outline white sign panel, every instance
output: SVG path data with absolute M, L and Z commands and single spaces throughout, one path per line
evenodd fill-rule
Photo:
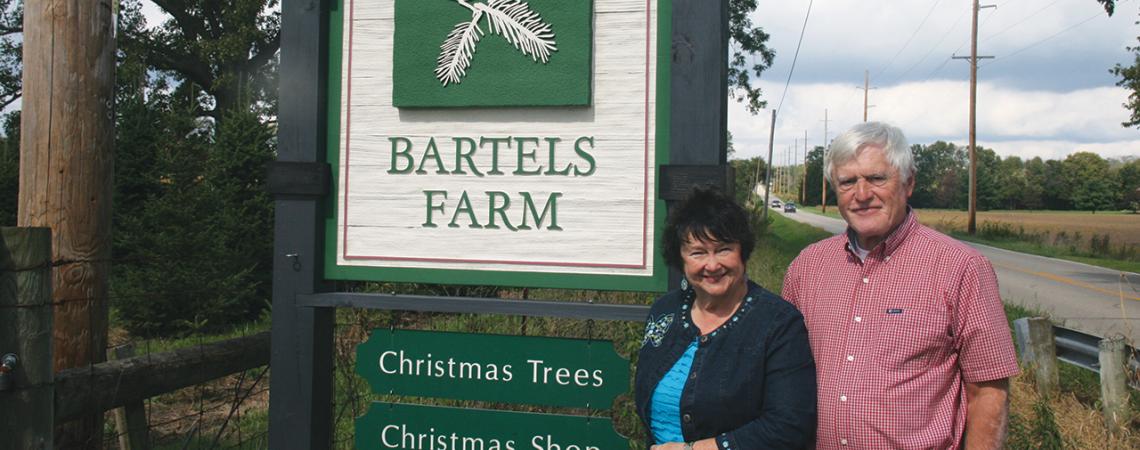
M 335 171 L 338 187 L 329 247 L 336 255 L 326 265 L 326 277 L 339 278 L 643 290 L 663 282 L 663 269 L 655 256 L 655 229 L 660 219 L 655 176 L 659 160 L 658 115 L 658 5 L 656 0 L 468 0 L 345 0 L 340 12 L 339 69 L 329 83 L 339 82 L 338 110 L 330 120 L 336 133 Z

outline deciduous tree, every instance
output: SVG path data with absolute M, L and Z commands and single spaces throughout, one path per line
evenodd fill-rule
M 259 93 L 266 97 L 253 100 L 274 103 L 276 98 L 275 63 L 280 45 L 280 13 L 277 8 L 278 0 L 232 0 L 225 2 L 214 0 L 151 0 L 170 16 L 163 23 L 150 29 L 134 27 L 123 30 L 120 38 L 121 47 L 140 54 L 147 64 L 155 69 L 176 75 L 180 80 L 198 87 L 204 95 L 196 106 L 196 113 L 220 120 L 226 112 L 249 103 L 241 96 Z M 141 15 L 140 0 L 123 0 L 123 16 Z
M 917 173 L 915 179 L 915 188 L 910 202 L 917 207 L 955 208 L 964 207 L 964 204 L 959 204 L 957 199 L 960 188 L 961 173 L 964 169 L 965 153 L 963 149 L 952 144 L 942 141 L 938 141 L 926 146 L 915 144 L 911 148 L 914 155 Z
M 1070 155 L 1062 162 L 1062 172 L 1069 189 L 1069 199 L 1075 209 L 1094 211 L 1110 209 L 1116 205 L 1118 183 L 1113 179 L 1113 174 L 1109 169 L 1108 162 L 1098 155 L 1090 152 L 1078 152 Z
M 764 70 L 770 68 L 775 56 L 775 51 L 766 46 L 769 36 L 761 27 L 755 26 L 749 16 L 757 8 L 757 0 L 729 0 L 729 35 L 732 42 L 728 67 L 730 97 L 744 104 L 750 113 L 756 114 L 768 104 L 761 97 L 761 89 L 753 85 L 753 78 L 758 80 Z

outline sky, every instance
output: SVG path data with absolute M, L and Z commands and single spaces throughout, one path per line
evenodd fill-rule
M 774 141 L 774 161 L 778 166 L 787 160 L 788 149 L 798 145 L 802 152 L 805 130 L 809 147 L 823 145 L 825 109 L 828 139 L 862 120 L 865 70 L 870 76 L 868 120 L 885 121 L 901 128 L 911 144 L 930 144 L 939 139 L 964 146 L 968 143 L 969 61 L 950 56 L 970 56 L 971 0 L 896 0 L 884 3 L 861 0 L 814 0 L 806 23 L 809 1 L 762 1 L 750 18 L 770 35 L 768 46 L 777 52 L 773 66 L 756 82 L 771 109 L 779 108 Z M 977 53 L 994 59 L 979 59 L 977 105 L 977 143 L 1006 157 L 1061 159 L 1076 151 L 1091 151 L 1106 157 L 1140 156 L 1140 129 L 1121 127 L 1130 114 L 1123 106 L 1129 91 L 1116 86 L 1116 77 L 1108 71 L 1118 63 L 1130 65 L 1135 57 L 1125 47 L 1138 45 L 1140 0 L 1118 0 L 1115 14 L 1110 18 L 1096 0 L 997 0 L 981 2 L 997 6 L 980 10 Z M 751 116 L 742 105 L 730 100 L 728 118 L 737 159 L 767 155 L 772 109 Z M 802 28 L 804 32 L 798 58 L 794 57 Z

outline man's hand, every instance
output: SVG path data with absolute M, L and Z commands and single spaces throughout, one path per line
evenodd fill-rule
M 1002 448 L 1005 443 L 1008 420 L 1009 398 L 1008 399 L 1009 383 L 1008 378 L 976 383 L 966 383 L 967 408 L 966 435 L 966 450 L 989 450 Z

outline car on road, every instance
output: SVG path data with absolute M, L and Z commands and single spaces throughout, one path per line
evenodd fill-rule
M 771 203 L 771 207 L 774 208 L 779 208 L 783 205 L 782 204 L 780 200 L 772 200 Z
M 788 213 L 792 213 L 796 212 L 796 204 L 792 202 L 787 202 L 789 203 L 784 204 L 783 208 L 784 212 Z

